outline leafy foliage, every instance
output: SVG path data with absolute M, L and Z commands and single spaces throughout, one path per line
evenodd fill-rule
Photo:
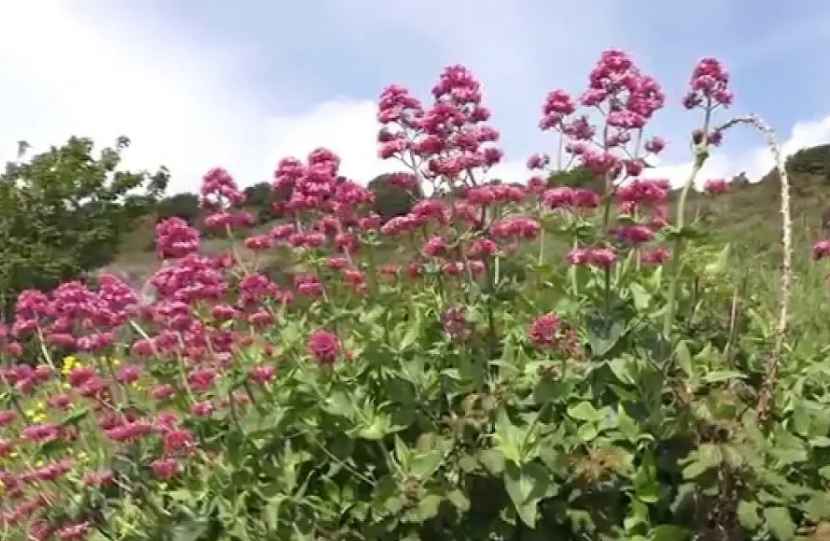
M 158 230 L 159 254 L 169 259 L 151 281 L 157 298 L 140 306 L 139 299 L 112 276 L 101 277 L 98 289 L 68 283 L 48 294 L 29 291 L 20 297 L 16 320 L 0 334 L 0 350 L 9 361 L 1 373 L 0 452 L 3 522 L 12 541 L 41 537 L 140 540 L 535 540 L 785 540 L 825 538 L 830 527 L 830 374 L 825 325 L 793 326 L 775 390 L 773 416 L 760 420 L 756 409 L 774 333 L 774 305 L 751 290 L 761 284 L 737 271 L 747 256 L 691 218 L 686 226 L 667 224 L 661 207 L 669 201 L 666 183 L 639 179 L 602 195 L 560 185 L 550 190 L 475 181 L 479 170 L 451 176 L 470 139 L 457 146 L 431 180 L 447 189 L 381 225 L 371 213 L 372 193 L 338 176 L 339 158 L 326 149 L 314 150 L 305 162 L 290 157 L 280 162 L 276 182 L 286 191 L 291 214 L 268 234 L 251 235 L 222 258 L 200 256 L 198 232 L 180 220 L 167 220 Z M 243 198 L 229 174 L 213 169 L 202 192 L 215 199 L 209 217 L 232 241 L 251 221 L 237 219 Z M 477 98 L 478 84 L 464 68 L 452 67 L 443 75 L 430 119 L 464 108 L 457 118 L 487 116 L 460 99 Z M 805 250 L 799 263 L 805 270 L 804 306 L 823 288 L 824 261 L 810 262 Z M 264 255 L 277 253 L 295 280 L 279 286 L 263 274 Z M 38 366 L 10 362 L 26 339 L 35 347 Z M 421 129 L 386 98 L 383 117 Z M 572 248 L 566 258 L 544 251 L 551 236 Z M 383 92 L 414 110 L 419 104 L 398 88 Z M 610 50 L 610 69 L 630 69 L 630 60 Z M 383 136 L 395 153 L 411 139 Z M 694 105 L 710 83 L 697 85 L 687 101 Z M 605 168 L 614 155 L 586 157 Z M 721 87 L 719 104 L 732 99 Z M 821 304 L 811 313 L 828 315 Z M 551 125 L 563 120 L 548 112 Z

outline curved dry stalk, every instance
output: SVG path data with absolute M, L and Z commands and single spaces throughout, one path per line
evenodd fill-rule
M 779 311 L 774 348 L 767 362 L 765 377 L 757 405 L 758 418 L 764 420 L 769 414 L 770 406 L 778 376 L 781 356 L 788 327 L 789 311 L 792 283 L 792 224 L 790 204 L 790 184 L 780 147 L 777 142 L 774 130 L 757 115 L 753 114 L 735 118 L 723 125 L 717 130 L 725 130 L 739 124 L 748 124 L 763 134 L 775 161 L 780 180 L 782 226 L 781 237 L 783 253 L 782 258 L 782 270 L 779 294 Z

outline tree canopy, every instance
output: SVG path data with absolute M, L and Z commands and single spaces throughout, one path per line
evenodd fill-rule
M 50 288 L 85 271 L 109 262 L 117 250 L 122 234 L 132 226 L 135 220 L 149 211 L 166 189 L 169 177 L 168 171 L 163 166 L 152 174 L 146 171 L 130 171 L 121 168 L 122 153 L 129 145 L 129 138 L 120 137 L 114 146 L 103 148 L 95 155 L 93 140 L 72 136 L 65 144 L 34 156 L 26 162 L 23 158 L 28 145 L 21 142 L 17 161 L 8 163 L 0 179 L 0 249 L 0 302 L 5 306 L 24 288 Z

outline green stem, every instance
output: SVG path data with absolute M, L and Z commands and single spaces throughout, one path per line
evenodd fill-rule
M 606 267 L 604 272 L 605 276 L 604 278 L 605 290 L 605 306 L 606 316 L 610 318 L 610 302 L 611 280 L 611 274 L 610 267 Z
M 704 141 L 702 149 L 698 149 L 692 171 L 681 193 L 677 211 L 676 227 L 678 235 L 674 242 L 670 272 L 671 278 L 668 295 L 667 308 L 664 320 L 663 333 L 664 339 L 669 343 L 676 309 L 676 300 L 684 243 L 681 235 L 685 222 L 685 209 L 688 193 L 708 156 Z
M 708 157 L 708 138 L 712 109 L 711 98 L 708 98 L 705 111 L 702 139 L 695 147 L 694 164 L 689 177 L 684 186 L 678 203 L 676 223 L 677 236 L 674 243 L 671 266 L 671 280 L 669 288 L 666 311 L 663 328 L 663 338 L 666 344 L 666 359 L 670 355 L 671 333 L 675 315 L 677 290 L 681 266 L 682 253 L 684 245 L 682 235 L 682 231 L 685 224 L 685 209 L 689 191 Z

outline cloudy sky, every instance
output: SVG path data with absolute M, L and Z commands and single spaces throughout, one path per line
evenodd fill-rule
M 353 0 L 289 2 L 150 1 L 97 0 L 4 2 L 0 8 L 0 120 L 0 160 L 12 159 L 18 140 L 27 140 L 36 151 L 61 142 L 74 133 L 108 144 L 123 133 L 134 141 L 127 158 L 130 166 L 153 169 L 162 163 L 172 169 L 172 191 L 193 190 L 206 169 L 223 164 L 244 186 L 269 179 L 277 160 L 287 155 L 304 155 L 318 145 L 329 146 L 342 156 L 344 174 L 363 181 L 391 167 L 376 159 L 374 102 L 385 84 L 403 83 L 424 100 L 444 65 L 462 63 L 474 70 L 485 86 L 485 100 L 493 111 L 492 125 L 500 129 L 507 162 L 499 173 L 507 180 L 525 180 L 523 164 L 530 152 L 551 150 L 554 141 L 536 128 L 545 92 L 558 87 L 580 93 L 601 50 L 612 47 L 628 50 L 644 70 L 662 82 L 670 102 L 654 119 L 651 132 L 670 139 L 662 170 L 682 179 L 688 154 L 687 135 L 698 119 L 679 105 L 692 66 L 700 56 L 716 56 L 725 62 L 732 73 L 736 98 L 732 113 L 759 112 L 775 127 L 787 150 L 830 141 L 830 3 L 825 0 L 774 1 L 770 0 L 701 0 L 697 2 L 523 0 L 519 2 L 423 0 L 404 2 Z M 754 133 L 733 134 L 708 165 L 703 177 L 762 173 L 769 165 Z

